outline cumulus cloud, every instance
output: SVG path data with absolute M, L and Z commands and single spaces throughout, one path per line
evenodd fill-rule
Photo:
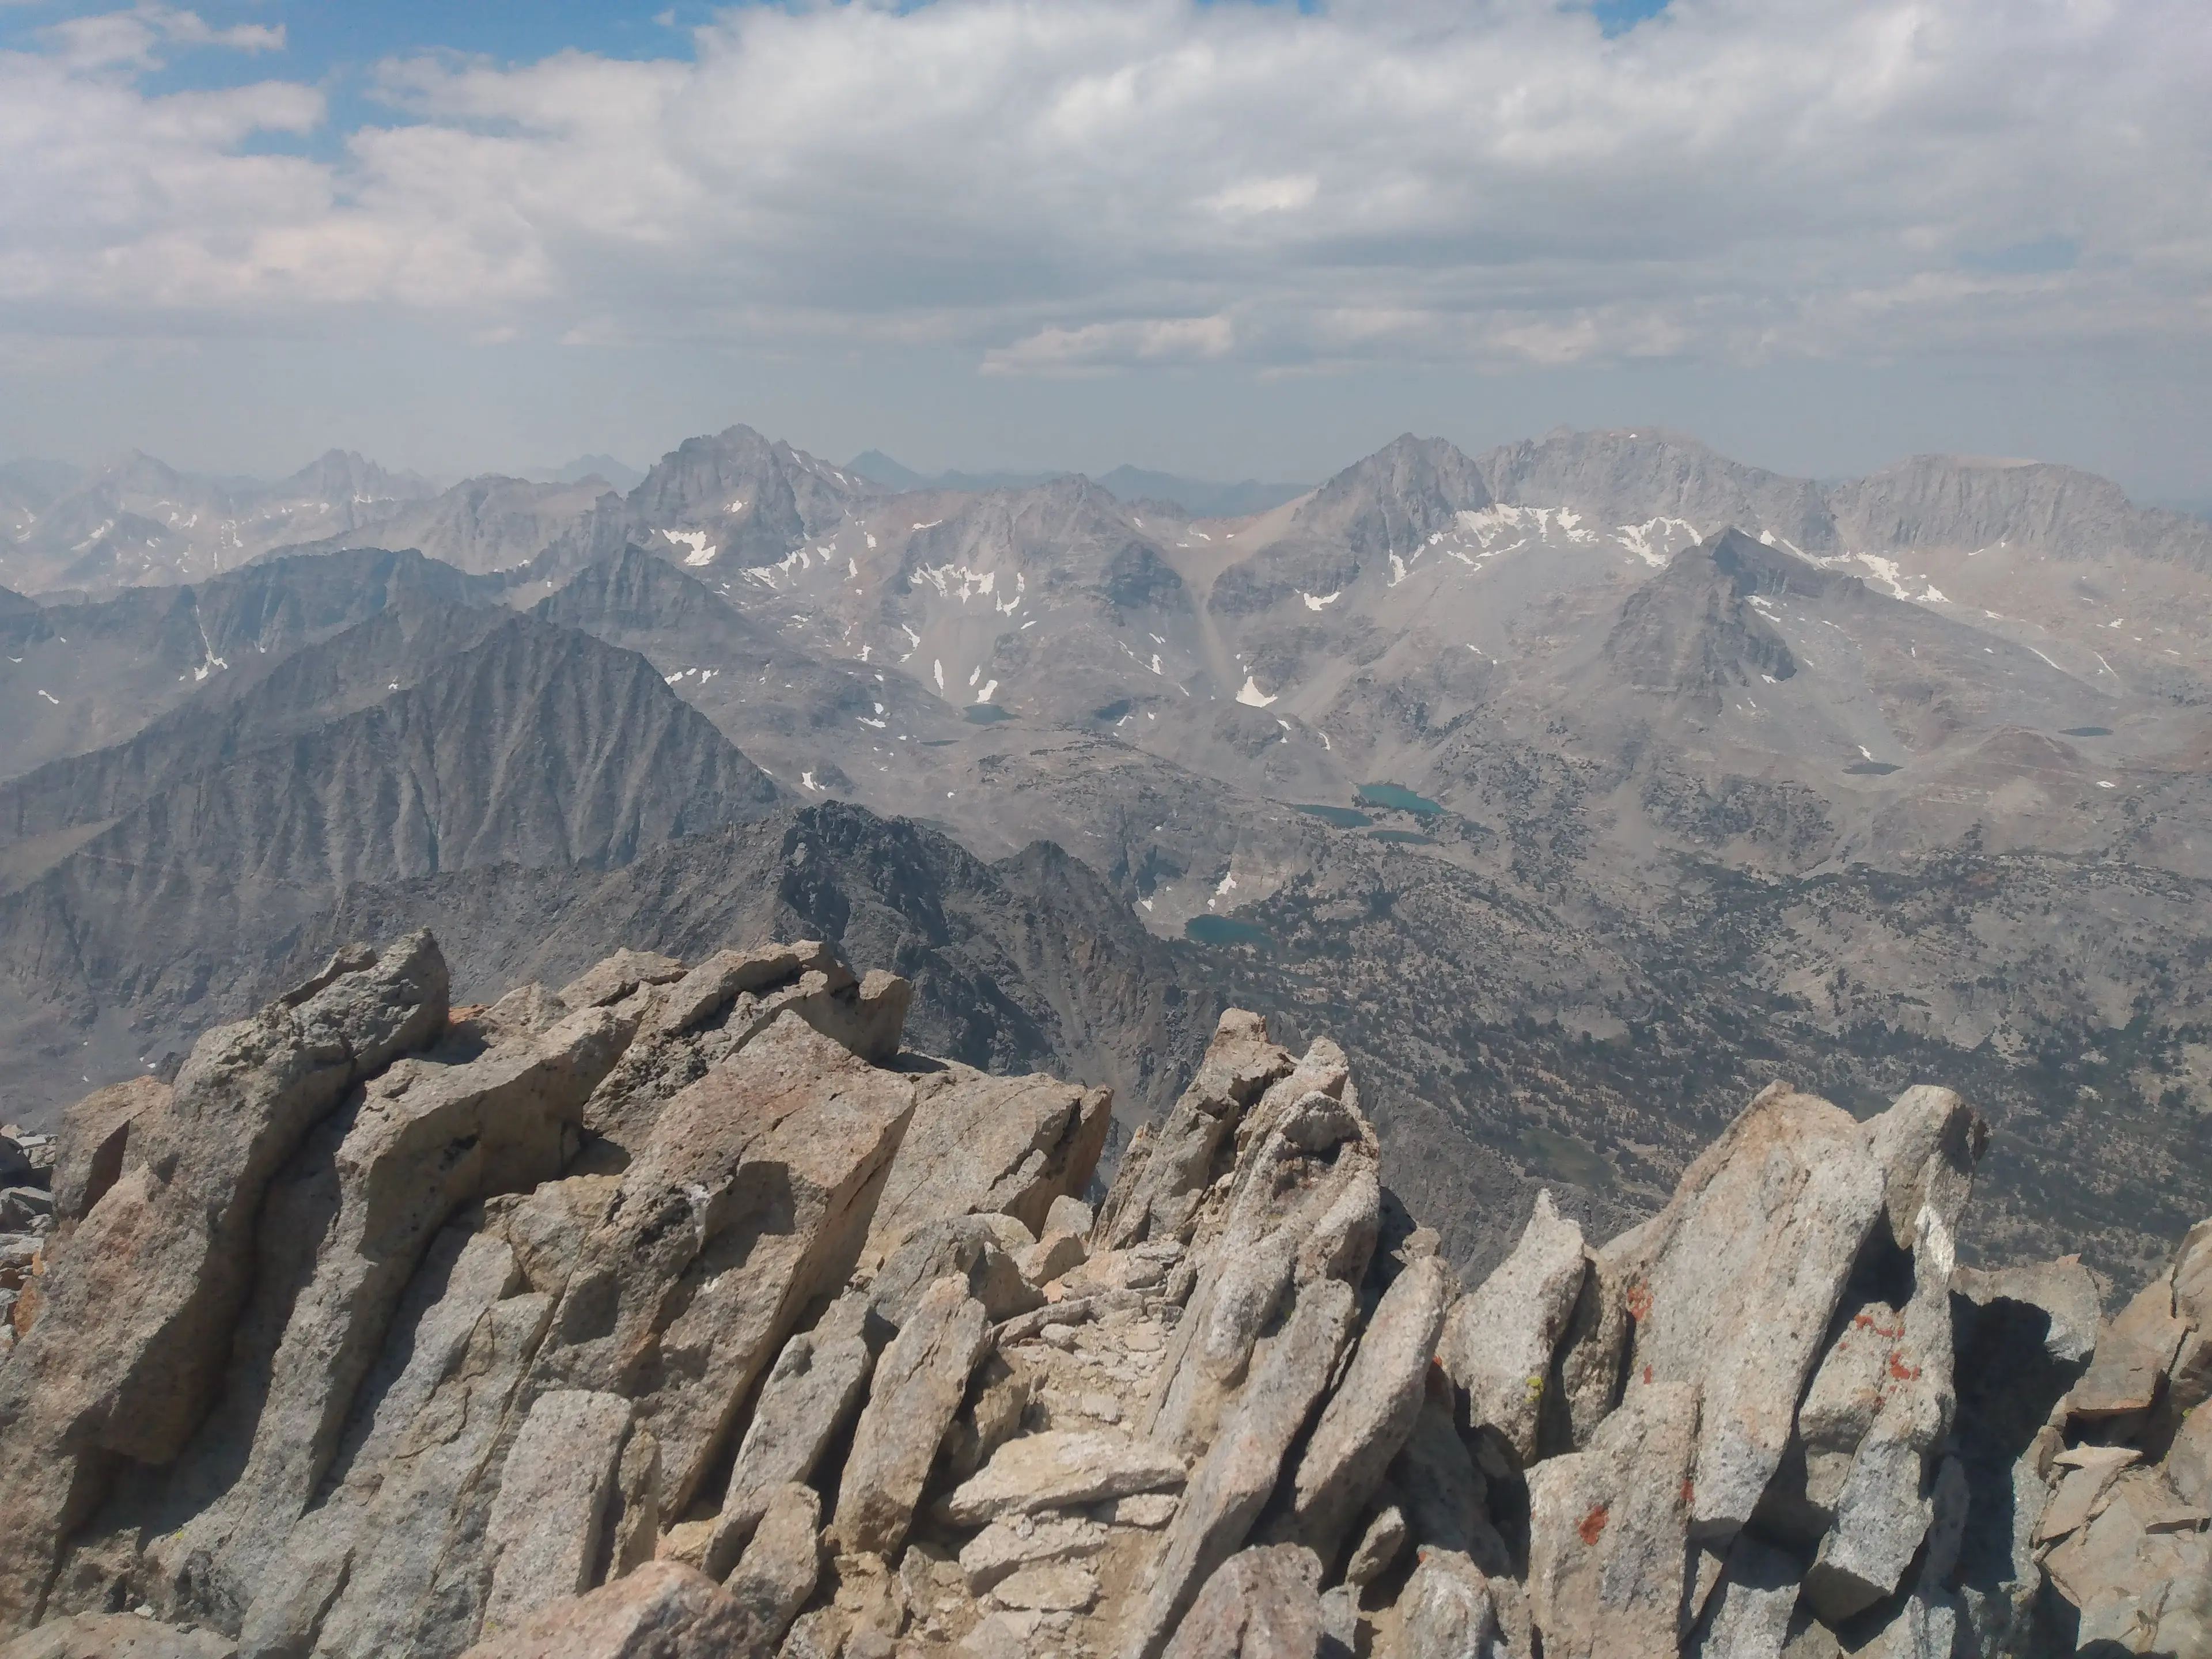
M 908 10 L 866 3 L 738 9 L 698 32 L 689 60 L 615 61 L 573 52 L 514 68 L 433 56 L 382 66 L 377 84 L 394 118 L 347 133 L 337 161 L 269 153 L 328 118 L 319 91 L 278 79 L 215 93 L 155 94 L 143 77 L 167 42 L 276 46 L 162 7 L 82 20 L 0 64 L 0 329 L 129 333 L 310 326 L 349 308 L 437 312 L 492 338 L 927 341 L 964 348 L 991 374 L 1066 374 L 1225 358 L 1273 371 L 1388 359 L 1534 366 L 1654 356 L 1895 356 L 1960 346 L 2207 337 L 2212 322 L 2212 8 L 2184 0 L 1686 0 L 1616 39 L 1552 0 L 1350 0 L 1323 11 L 1185 0 L 939 0 Z

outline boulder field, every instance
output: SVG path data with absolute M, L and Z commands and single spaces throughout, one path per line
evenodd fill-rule
M 420 932 L 379 953 L 356 948 L 248 1020 L 207 1032 L 173 1076 L 103 1089 L 70 1109 L 59 1136 L 0 1142 L 0 1659 L 615 1656 L 1033 1659 L 1811 1659 L 2212 1652 L 2212 1222 L 2114 1317 L 2077 1260 L 1979 1272 L 1954 1247 L 1988 1127 L 1950 1091 L 1919 1085 L 1867 1121 L 1778 1083 L 1756 1096 L 1649 1221 L 1599 1243 L 1541 1199 L 1510 1258 L 1468 1287 L 1389 1189 L 1343 1052 L 1325 1038 L 1294 1055 L 1251 1013 L 1228 1012 L 1182 1098 L 1133 1139 L 1102 1193 L 1108 1096 L 1042 1077 L 996 1078 L 902 1048 L 909 986 L 803 942 L 684 963 L 621 951 L 570 984 L 454 1008 L 436 941 Z

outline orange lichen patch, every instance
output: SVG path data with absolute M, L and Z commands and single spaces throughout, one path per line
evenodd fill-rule
M 1902 1322 L 1894 1327 L 1883 1327 L 1877 1323 L 1871 1314 L 1863 1311 L 1854 1316 L 1852 1323 L 1856 1328 L 1869 1331 L 1874 1334 L 1887 1339 L 1896 1339 L 1903 1334 Z
M 1686 1507 L 1692 1505 L 1694 1498 L 1694 1479 L 1686 1475 L 1680 1483 L 1680 1495 L 1682 1504 Z
M 1650 1384 L 1654 1379 L 1654 1370 L 1652 1365 L 1647 1363 L 1643 1368 L 1642 1375 L 1643 1380 L 1646 1384 Z
M 1632 1317 L 1640 1322 L 1648 1316 L 1653 1304 L 1652 1294 L 1648 1286 L 1639 1279 L 1631 1283 L 1626 1292 L 1625 1304 Z
M 9 1314 L 9 1321 L 19 1340 L 28 1335 L 36 1319 L 43 1297 L 34 1280 L 20 1291 Z
M 1893 1349 L 1888 1360 L 1888 1371 L 1893 1378 L 1902 1381 L 1916 1380 L 1920 1376 L 1920 1368 L 1906 1364 L 1903 1359 L 1901 1351 Z
M 1601 1503 L 1594 1506 L 1577 1525 L 1577 1532 L 1585 1546 L 1594 1546 L 1605 1528 L 1610 1516 L 1607 1505 Z

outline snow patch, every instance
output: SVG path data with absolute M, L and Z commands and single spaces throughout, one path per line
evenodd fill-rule
M 1260 690 L 1254 677 L 1248 673 L 1243 686 L 1237 694 L 1236 700 L 1241 704 L 1255 708 L 1266 708 L 1279 699 L 1278 696 L 1267 694 Z
M 1911 600 L 1912 596 L 1902 580 L 1899 567 L 1893 560 L 1867 553 L 1859 553 L 1850 556 L 1871 572 L 1875 579 L 1887 586 L 1891 596 L 1901 600 Z
M 1000 684 L 994 678 L 987 683 L 978 690 L 975 702 L 979 704 L 986 704 L 991 702 Z
M 964 605 L 972 596 L 993 596 L 996 581 L 996 572 L 977 572 L 963 565 L 949 563 L 939 567 L 923 567 L 916 569 L 912 583 L 928 582 L 941 598 L 957 598 Z
M 1569 509 L 1496 503 L 1481 510 L 1462 510 L 1455 516 L 1462 535 L 1472 535 L 1485 552 L 1513 550 L 1534 540 L 1550 540 L 1554 535 L 1571 544 L 1595 543 L 1598 538 L 1593 532 L 1582 528 L 1579 515 Z
M 1652 567 L 1664 568 L 1678 548 L 1701 539 L 1695 526 L 1686 520 L 1661 514 L 1638 525 L 1616 526 L 1615 535 L 1630 551 Z
M 684 557 L 683 562 L 688 567 L 700 567 L 710 563 L 719 554 L 719 546 L 710 545 L 708 533 L 704 532 L 662 529 L 659 532 L 673 544 L 687 546 L 691 550 Z
M 1301 591 L 1300 596 L 1308 610 L 1318 612 L 1341 597 L 1341 589 L 1324 596 L 1316 596 Z
M 781 560 L 770 564 L 748 568 L 744 574 L 758 580 L 772 588 L 775 586 L 775 573 L 781 573 L 788 577 L 811 568 L 811 558 L 809 550 L 802 548 L 793 550 Z M 685 562 L 688 565 L 695 562 L 696 556 L 687 556 Z M 713 557 L 711 551 L 707 556 Z

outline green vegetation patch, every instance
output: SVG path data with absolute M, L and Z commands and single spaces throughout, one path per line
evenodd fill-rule
M 1436 838 L 1411 831 L 1383 829 L 1373 830 L 1369 837 L 1372 840 L 1396 844 L 1432 846 L 1439 844 Z
M 1899 764 L 1875 761 L 1863 761 L 1848 765 L 1844 769 L 1847 775 L 1881 776 L 1891 775 L 1903 769 Z
M 2063 730 L 2062 735 L 2076 738 L 2090 738 L 2106 737 L 2112 735 L 2111 728 L 2096 726 L 2083 726 Z

